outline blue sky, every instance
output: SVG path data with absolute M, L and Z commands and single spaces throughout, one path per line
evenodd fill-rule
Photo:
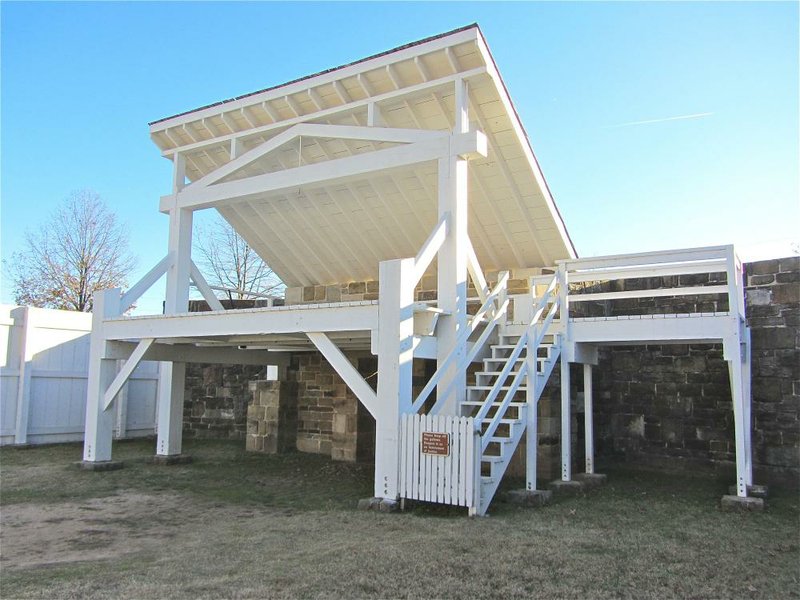
M 34 229 L 72 189 L 91 188 L 99 192 L 130 227 L 132 250 L 139 260 L 138 279 L 166 250 L 166 218 L 157 211 L 158 196 L 170 190 L 170 166 L 148 138 L 148 121 L 290 80 L 473 22 L 479 23 L 512 96 L 580 256 L 730 243 L 753 255 L 800 238 L 798 123 L 798 3 L 453 3 L 1 3 L 1 129 L 2 258 L 19 249 L 25 229 Z M 8 280 L 3 276 L 1 301 L 11 302 Z M 152 292 L 145 301 L 158 307 L 158 292 Z

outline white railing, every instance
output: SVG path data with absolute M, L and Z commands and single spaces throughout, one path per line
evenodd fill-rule
M 569 304 L 599 301 L 610 301 L 649 298 L 690 296 L 726 296 L 728 301 L 728 312 L 733 319 L 744 320 L 744 287 L 742 265 L 732 246 L 715 247 L 643 253 L 558 261 L 559 271 L 564 279 L 564 290 L 567 302 L 562 311 L 564 320 L 570 318 Z M 570 285 L 581 283 L 599 283 L 637 279 L 660 278 L 715 273 L 726 273 L 725 283 L 702 285 L 669 285 L 632 290 L 577 293 L 568 290 Z M 532 278 L 533 283 L 540 283 L 544 278 Z M 619 316 L 623 315 L 625 311 L 619 310 Z
M 535 385 L 537 372 L 529 373 L 529 368 L 536 368 L 538 351 L 543 340 L 550 332 L 550 328 L 561 304 L 559 296 L 560 288 L 558 275 L 554 275 L 537 304 L 531 321 L 520 337 L 508 358 L 502 370 L 475 417 L 476 428 L 480 429 L 481 424 L 492 407 L 496 406 L 496 412 L 482 436 L 481 450 L 485 451 L 518 389 L 529 374 L 530 385 Z M 500 405 L 494 404 L 511 373 L 522 352 L 525 348 L 534 359 L 524 361 L 508 387 Z M 534 410 L 536 407 L 527 407 Z
M 485 301 L 476 314 L 472 316 L 467 326 L 459 333 L 453 350 L 441 364 L 434 374 L 412 403 L 411 412 L 416 413 L 421 409 L 427 399 L 460 354 L 462 358 L 455 364 L 455 372 L 459 373 L 466 370 L 473 360 L 486 344 L 499 321 L 505 316 L 508 305 L 508 300 L 505 294 L 509 277 L 509 272 L 502 272 L 495 287 L 488 294 Z M 429 414 L 437 414 L 444 404 L 446 399 L 454 390 L 457 380 L 455 377 L 451 383 L 437 399 Z M 484 322 L 486 326 L 479 337 L 467 352 L 461 353 L 472 333 Z

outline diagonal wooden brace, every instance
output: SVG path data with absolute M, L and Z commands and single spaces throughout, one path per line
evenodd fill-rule
M 108 410 L 111 404 L 143 357 L 155 340 L 152 338 L 147 338 L 141 340 L 131 355 L 106 391 L 103 400 L 103 411 Z
M 323 332 L 307 332 L 308 337 L 322 354 L 374 418 L 376 416 L 377 396 L 375 392 L 336 345 Z
M 214 311 L 223 311 L 225 310 L 221 302 L 217 299 L 209 285 L 196 265 L 193 261 L 191 261 L 190 268 L 190 276 L 197 288 L 201 293 L 203 297 L 208 303 L 210 308 Z

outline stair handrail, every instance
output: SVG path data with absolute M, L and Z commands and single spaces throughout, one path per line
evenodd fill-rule
M 490 313 L 489 319 L 484 330 L 470 351 L 466 353 L 456 366 L 456 373 L 467 368 L 471 361 L 485 344 L 501 317 L 506 313 L 509 301 L 506 297 L 499 303 L 502 292 L 506 290 L 509 277 L 509 272 L 502 272 L 499 276 L 497 282 L 478 311 L 470 320 L 467 326 L 459 333 L 453 350 L 446 358 L 412 403 L 411 412 L 418 413 L 433 390 L 438 384 L 457 356 L 460 349 L 464 346 L 471 335 Z M 431 409 L 430 414 L 436 414 L 452 391 L 455 379 L 447 388 Z
M 528 344 L 528 340 L 531 335 L 535 335 L 532 346 L 534 352 L 538 352 L 539 345 L 545 336 L 560 306 L 560 295 L 555 292 L 559 284 L 559 275 L 555 275 L 537 304 L 531 321 L 522 334 L 508 358 L 506 363 L 474 419 L 476 430 L 480 431 L 481 425 L 506 381 L 522 351 Z M 523 378 L 527 373 L 527 362 L 523 362 L 513 380 L 507 392 L 482 437 L 482 448 L 485 450 L 489 440 L 497 428 Z M 548 304 L 552 304 L 540 326 L 539 322 Z

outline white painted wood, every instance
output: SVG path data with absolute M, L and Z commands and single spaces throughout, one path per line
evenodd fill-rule
M 457 408 L 465 397 L 466 373 L 453 367 L 444 370 L 443 366 L 451 354 L 455 354 L 454 363 L 460 363 L 466 352 L 465 344 L 461 342 L 459 334 L 466 330 L 468 317 L 466 313 L 468 244 L 468 162 L 456 156 L 439 159 L 438 182 L 438 212 L 440 219 L 449 213 L 449 225 L 446 238 L 439 250 L 437 274 L 438 306 L 450 314 L 440 319 L 438 326 L 437 369 L 444 371 L 437 389 L 437 401 L 442 398 L 440 413 L 453 415 L 457 414 Z M 445 394 L 449 387 L 455 393 Z
M 182 433 L 183 405 L 185 386 L 185 363 L 173 362 L 162 362 L 160 368 L 159 394 L 157 408 L 157 443 L 156 454 L 162 456 L 169 456 L 181 454 L 182 446 Z
M 583 364 L 583 376 L 585 432 L 585 472 L 588 474 L 594 474 L 594 439 L 593 416 L 593 397 L 592 374 L 592 364 Z
M 688 248 L 663 251 L 658 251 L 601 256 L 581 259 L 556 260 L 557 264 L 567 264 L 570 270 L 605 269 L 614 269 L 628 267 L 674 263 L 678 263 L 686 261 L 713 261 L 726 260 L 731 246 L 712 246 L 710 247 Z
M 749 486 L 753 486 L 752 430 L 753 430 L 752 407 L 752 350 L 751 331 L 749 327 L 744 327 L 742 337 L 742 383 L 743 405 L 743 415 L 745 439 L 745 483 Z
M 124 439 L 127 434 L 128 427 L 127 423 L 128 419 L 128 407 L 129 385 L 124 385 L 117 395 L 116 402 L 116 420 L 114 434 L 114 439 Z M 118 373 L 122 369 L 124 365 L 121 361 L 117 361 L 116 369 Z
M 186 165 L 185 154 L 178 152 L 174 154 L 173 161 L 174 162 L 173 169 L 173 193 L 177 193 L 185 187 L 186 183 Z
M 247 349 L 243 350 L 233 346 L 197 346 L 189 343 L 183 344 L 154 343 L 149 347 L 144 356 L 143 360 L 154 361 L 243 365 L 275 365 L 281 367 L 287 366 L 289 362 L 289 353 L 254 349 Z M 136 343 L 121 341 L 110 341 L 107 345 L 106 357 L 121 360 L 127 360 L 137 347 Z
M 111 289 L 96 292 L 93 297 L 93 312 L 87 388 L 85 434 L 83 460 L 89 462 L 102 462 L 111 460 L 111 453 L 114 419 L 113 413 L 103 409 L 103 397 L 106 390 L 113 381 L 115 373 L 115 361 L 104 357 L 106 341 L 104 337 L 103 324 L 105 319 L 120 314 L 120 289 Z
M 437 225 L 428 237 L 418 252 L 414 260 L 414 284 L 416 284 L 423 276 L 446 239 L 448 231 L 449 212 L 445 212 L 441 217 Z
M 398 498 L 399 429 L 400 415 L 410 412 L 411 406 L 414 324 L 413 314 L 414 294 L 414 258 L 380 262 L 379 282 L 380 296 L 380 306 L 378 327 L 380 331 L 378 355 L 379 376 L 375 417 L 376 421 L 375 496 L 385 498 Z
M 655 297 L 664 297 L 694 295 L 728 294 L 729 290 L 727 285 L 710 285 L 708 286 L 678 287 L 659 289 L 631 290 L 626 291 L 602 293 L 574 294 L 570 295 L 570 302 L 581 302 L 625 299 Z
M 185 382 L 185 363 L 165 362 L 160 365 L 160 377 L 158 391 L 157 420 L 157 454 L 166 456 L 181 454 L 183 406 Z M 167 273 L 165 305 L 165 314 L 182 313 L 188 311 L 189 282 L 192 262 L 191 257 L 192 227 L 193 215 L 191 211 L 176 207 L 169 212 L 169 252 L 175 257 Z M 134 338 L 157 337 L 138 334 Z M 104 327 L 110 327 L 107 322 Z
M 225 311 L 224 307 L 214 294 L 212 289 L 194 262 L 190 261 L 190 277 L 201 294 L 208 304 L 212 311 Z
M 731 386 L 734 418 L 736 461 L 736 478 L 737 496 L 746 498 L 748 494 L 747 485 L 747 454 L 745 449 L 747 437 L 747 430 L 751 425 L 745 422 L 745 403 L 750 400 L 744 398 L 742 361 L 741 354 L 740 339 L 737 331 L 736 334 L 728 336 L 723 342 L 725 354 L 728 361 L 730 385 Z
M 401 418 L 402 425 L 400 442 L 402 459 L 401 478 L 398 491 L 401 498 L 412 499 L 469 507 L 474 500 L 475 482 L 476 435 L 474 429 L 474 420 L 470 418 L 442 415 L 435 417 L 428 415 L 404 414 Z M 423 432 L 437 432 L 449 434 L 450 443 L 450 454 L 446 457 L 421 454 L 421 442 Z
M 394 91 L 375 96 L 371 98 L 353 101 L 345 105 L 334 106 L 320 110 L 312 115 L 283 119 L 271 107 L 268 103 L 261 105 L 265 110 L 274 112 L 273 123 L 268 124 L 232 134 L 224 135 L 208 140 L 195 140 L 190 143 L 181 143 L 173 139 L 172 143 L 175 147 L 162 149 L 162 156 L 170 158 L 177 152 L 181 152 L 187 155 L 191 152 L 201 151 L 223 144 L 229 144 L 232 139 L 248 140 L 252 138 L 260 138 L 277 130 L 281 130 L 296 124 L 306 122 L 312 118 L 316 120 L 327 119 L 331 120 L 336 119 L 365 110 L 371 105 L 379 106 L 389 100 L 396 99 L 399 95 Z M 408 86 L 403 89 L 402 93 L 411 95 L 431 91 L 443 90 L 452 86 L 453 81 L 458 78 L 462 78 L 466 80 L 483 75 L 486 71 L 483 66 L 461 72 L 457 75 L 444 76 L 434 81 Z M 169 136 L 169 129 L 163 129 L 164 134 Z
M 537 389 L 537 358 L 538 346 L 536 342 L 538 333 L 537 326 L 533 325 L 529 330 L 526 339 L 526 352 L 525 363 L 527 379 L 526 394 L 526 490 L 532 491 L 537 489 L 538 447 L 538 397 L 541 391 Z
M 373 417 L 376 417 L 378 400 L 376 393 L 342 352 L 323 332 L 307 332 L 306 334 L 325 358 Z
M 166 256 L 149 271 L 142 279 L 129 289 L 122 297 L 120 304 L 120 309 L 122 313 L 127 312 L 134 304 L 138 298 L 161 278 L 172 266 L 174 259 L 174 253 L 168 252 Z
M 468 273 L 472 280 L 479 298 L 483 304 L 486 300 L 490 291 L 473 245 L 469 237 L 467 240 L 467 265 Z
M 231 310 L 220 313 L 209 312 L 126 318 L 112 320 L 106 323 L 106 340 L 126 340 L 147 337 L 162 339 L 170 338 L 293 333 L 304 333 L 310 331 L 334 332 L 339 331 L 362 331 L 378 329 L 378 304 L 368 301 L 361 303 L 335 303 L 315 306 L 307 305 L 237 310 Z
M 441 51 L 446 47 L 450 47 L 476 40 L 479 36 L 477 29 L 471 28 L 446 36 L 433 39 L 421 44 L 415 44 L 391 53 L 381 55 L 314 76 L 312 80 L 303 80 L 247 96 L 237 100 L 176 116 L 154 123 L 150 127 L 151 134 L 225 112 L 232 112 L 244 107 L 252 106 L 286 96 L 303 92 L 311 86 L 316 88 L 346 79 L 379 69 L 426 54 Z M 460 77 L 466 77 L 467 73 L 461 73 Z M 372 101 L 378 101 L 379 97 L 375 97 Z
M 175 204 L 181 208 L 196 210 L 234 202 L 253 195 L 282 194 L 300 188 L 345 182 L 375 171 L 411 165 L 437 159 L 448 152 L 451 141 L 447 137 L 428 140 L 381 150 L 283 170 L 226 182 L 202 188 L 188 187 L 174 196 L 168 196 L 162 199 L 162 211 Z M 474 134 L 471 143 L 478 150 L 478 137 Z M 461 142 L 464 148 L 470 148 L 470 140 L 466 139 Z
M 675 264 L 654 264 L 643 266 L 636 265 L 622 268 L 582 270 L 572 271 L 569 278 L 573 282 L 579 282 L 613 280 L 619 280 L 637 278 L 664 277 L 678 275 L 723 272 L 728 268 L 725 260 L 705 260 L 694 262 L 683 262 Z
M 140 341 L 137 346 L 107 389 L 104 394 L 103 405 L 103 410 L 108 410 L 115 398 L 127 381 L 130 376 L 141 361 L 148 350 L 155 340 L 151 338 L 145 338 Z
M 560 362 L 561 366 L 561 378 L 560 382 L 561 392 L 561 481 L 569 481 L 572 479 L 571 456 L 571 412 L 570 369 L 568 360 L 562 355 Z

